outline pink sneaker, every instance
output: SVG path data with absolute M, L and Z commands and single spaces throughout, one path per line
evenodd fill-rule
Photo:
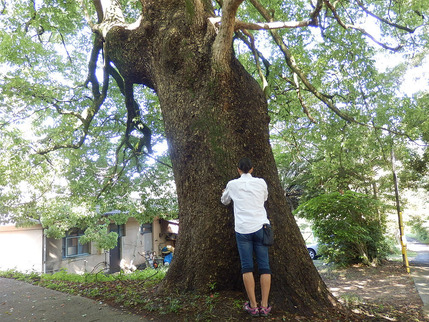
M 264 317 L 268 316 L 271 311 L 272 307 L 268 305 L 268 307 L 259 307 L 259 315 L 263 317 Z
M 258 317 L 259 315 L 259 309 L 258 307 L 254 308 L 251 308 L 249 301 L 248 303 L 247 301 L 244 305 L 244 310 L 252 316 L 254 317 Z

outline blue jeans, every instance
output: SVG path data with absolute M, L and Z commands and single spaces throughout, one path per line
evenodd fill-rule
M 268 246 L 262 245 L 263 235 L 263 228 L 253 233 L 247 234 L 241 234 L 236 232 L 236 239 L 241 262 L 242 274 L 254 271 L 253 254 L 255 252 L 258 269 L 259 274 L 271 274 L 271 271 L 269 263 Z

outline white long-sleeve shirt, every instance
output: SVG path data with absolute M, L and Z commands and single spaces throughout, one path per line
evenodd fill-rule
M 259 178 L 255 178 L 249 173 L 243 173 L 240 178 L 229 181 L 221 197 L 221 201 L 224 205 L 228 205 L 233 200 L 235 224 L 235 231 L 242 234 L 247 234 L 255 232 L 262 228 L 263 224 L 269 223 L 266 210 L 264 204 L 268 197 L 267 183 L 263 179 Z

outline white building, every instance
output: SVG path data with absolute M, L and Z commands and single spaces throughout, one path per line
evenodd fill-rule
M 143 255 L 148 252 L 154 252 L 156 256 L 160 257 L 162 247 L 169 245 L 174 245 L 178 230 L 178 222 L 155 219 L 153 223 L 141 225 L 133 218 L 129 218 L 126 224 L 118 226 L 114 224 L 110 225 L 110 230 L 118 233 L 118 244 L 116 248 L 106 251 L 97 248 L 94 243 L 82 244 L 78 241 L 83 232 L 76 229 L 69 231 L 66 237 L 60 239 L 48 238 L 44 235 L 42 226 L 38 223 L 31 227 L 19 228 L 12 224 L 6 225 L 0 225 L 0 270 L 4 271 L 11 269 L 23 272 L 51 273 L 64 269 L 71 273 L 97 272 L 104 269 L 110 272 L 116 272 L 120 270 L 120 262 L 122 261 L 127 264 L 131 263 L 136 266 L 145 263 L 146 259 Z

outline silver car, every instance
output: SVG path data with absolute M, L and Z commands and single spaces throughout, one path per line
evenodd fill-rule
M 319 256 L 318 251 L 318 244 L 309 244 L 311 245 L 307 245 L 307 248 L 311 259 L 313 260 L 317 258 Z

